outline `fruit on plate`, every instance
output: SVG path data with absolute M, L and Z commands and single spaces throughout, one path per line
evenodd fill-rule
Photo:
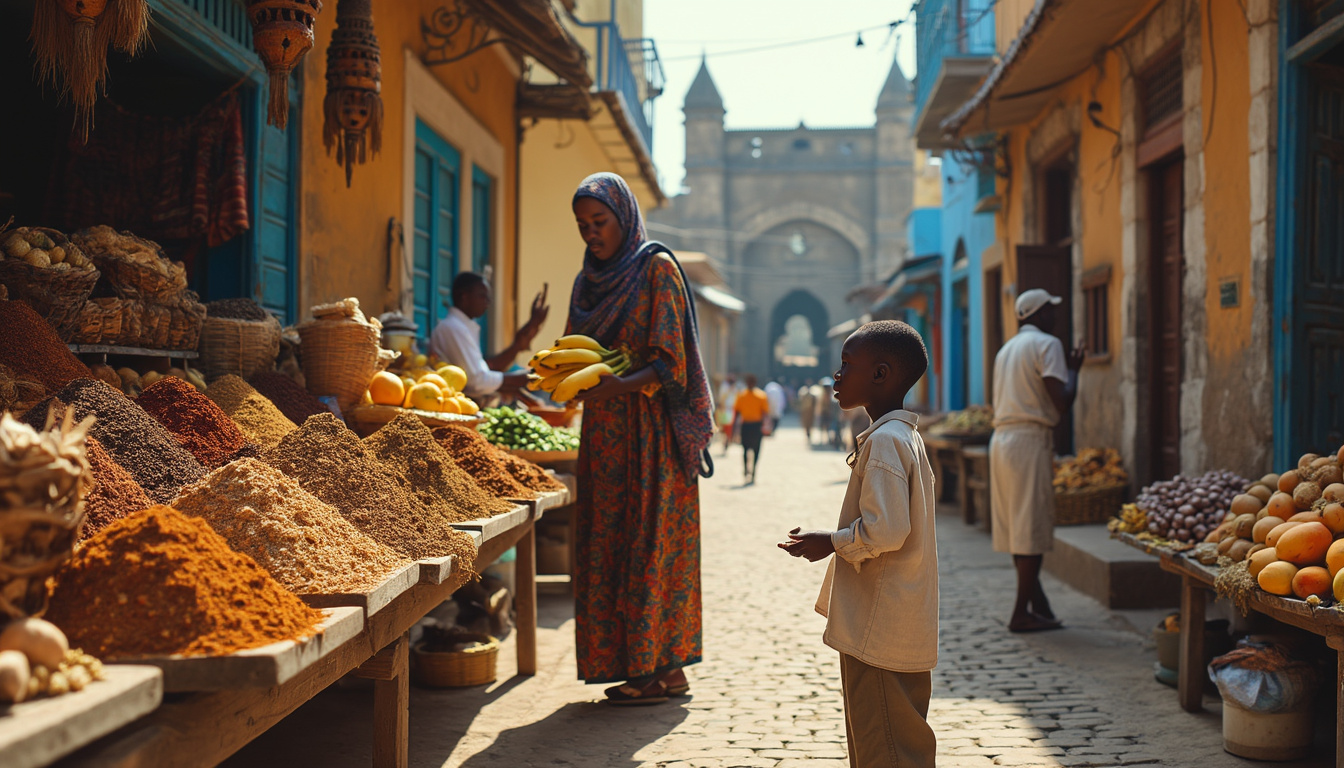
M 441 389 L 432 383 L 418 383 L 406 393 L 403 403 L 403 407 L 432 411 L 439 411 L 443 397 Z
M 406 395 L 406 387 L 402 379 L 391 373 L 384 371 L 376 373 L 369 384 L 368 390 L 372 403 L 384 405 L 401 405 Z
M 442 365 L 436 371 L 438 376 L 445 380 L 448 386 L 457 392 L 461 392 L 465 389 L 468 379 L 466 372 L 461 368 L 455 365 Z

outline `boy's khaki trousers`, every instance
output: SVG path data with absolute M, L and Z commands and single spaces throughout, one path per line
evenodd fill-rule
M 852 768 L 935 768 L 936 739 L 927 719 L 931 695 L 931 672 L 901 673 L 874 667 L 842 652 L 840 660 L 850 764 Z

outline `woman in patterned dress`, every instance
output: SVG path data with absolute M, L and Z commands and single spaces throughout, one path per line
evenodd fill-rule
M 713 431 L 711 397 L 700 354 L 694 312 L 685 275 L 667 247 L 648 241 L 637 200 L 621 176 L 602 172 L 584 179 L 571 202 L 586 249 L 583 268 L 574 284 L 568 332 L 589 335 L 608 348 L 621 348 L 632 354 L 632 373 L 608 377 L 582 394 L 584 413 L 579 461 L 575 552 L 576 640 L 579 677 L 589 683 L 623 682 L 607 690 L 608 702 L 619 705 L 659 703 L 690 690 L 683 668 L 702 659 L 698 480 Z

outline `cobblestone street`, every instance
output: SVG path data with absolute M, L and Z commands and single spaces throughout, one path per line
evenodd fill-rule
M 811 610 L 824 566 L 791 559 L 773 545 L 791 526 L 833 526 L 848 472 L 841 453 L 805 447 L 801 429 L 784 428 L 765 444 L 758 485 L 741 488 L 739 449 L 719 461 L 718 476 L 703 484 L 705 662 L 690 669 L 693 697 L 653 708 L 615 709 L 600 703 L 602 686 L 585 686 L 574 679 L 572 604 L 560 595 L 541 599 L 540 673 L 534 678 L 514 678 L 511 641 L 500 654 L 499 682 L 489 688 L 455 691 L 412 690 L 411 761 L 413 766 L 636 768 L 829 768 L 847 765 L 837 656 L 819 641 L 824 621 Z M 1037 635 L 1013 636 L 1004 627 L 1014 588 L 1008 558 L 992 553 L 987 536 L 945 513 L 939 520 L 942 603 L 941 662 L 935 674 L 931 719 L 939 740 L 939 766 L 1242 766 L 1248 763 L 1223 752 L 1216 696 L 1206 700 L 1211 712 L 1193 716 L 1178 709 L 1175 692 L 1152 680 L 1152 644 L 1134 626 L 1150 627 L 1156 612 L 1114 613 L 1047 576 L 1046 587 L 1067 630 Z M 334 687 L 231 760 L 231 765 L 369 765 L 369 696 L 367 690 Z M 305 743 L 300 733 L 329 733 L 324 744 Z

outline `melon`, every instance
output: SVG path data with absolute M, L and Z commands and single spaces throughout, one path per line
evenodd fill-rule
M 1294 564 L 1279 560 L 1265 565 L 1257 575 L 1257 582 L 1263 590 L 1272 594 L 1284 596 L 1292 594 L 1292 582 L 1297 573 L 1298 569 Z
M 1279 559 L 1300 566 L 1318 565 L 1325 562 L 1325 556 L 1332 542 L 1333 536 L 1328 528 L 1320 522 L 1305 522 L 1287 530 L 1276 540 L 1275 546 Z

